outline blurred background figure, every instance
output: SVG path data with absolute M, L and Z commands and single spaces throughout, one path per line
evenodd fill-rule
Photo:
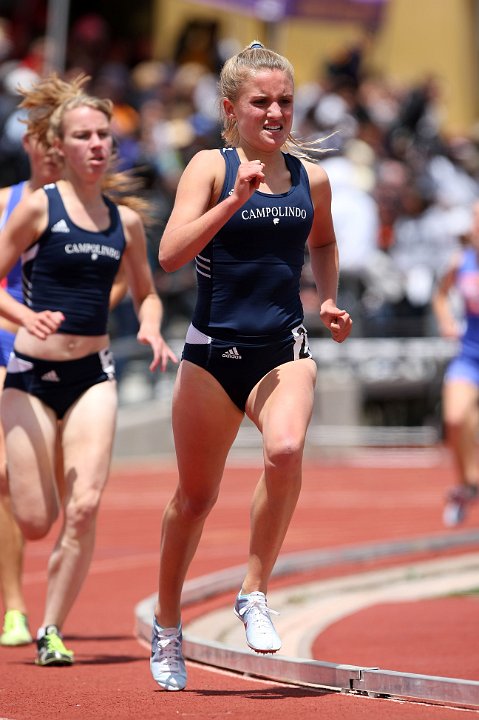
M 473 205 L 472 225 L 464 240 L 464 248 L 455 255 L 449 267 L 438 284 L 433 303 L 439 329 L 443 337 L 455 340 L 460 339 L 459 352 L 449 365 L 445 374 L 443 386 L 443 414 L 445 434 L 454 458 L 457 477 L 456 485 L 448 492 L 444 508 L 443 519 L 446 526 L 454 527 L 464 520 L 469 506 L 478 497 L 479 467 L 477 436 L 479 428 L 479 201 Z M 464 315 L 464 323 L 460 322 L 459 307 Z

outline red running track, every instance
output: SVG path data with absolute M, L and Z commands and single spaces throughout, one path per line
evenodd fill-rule
M 116 465 L 105 493 L 99 519 L 97 545 L 90 575 L 64 630 L 67 645 L 75 650 L 76 664 L 71 668 L 41 668 L 34 666 L 34 647 L 0 648 L 0 717 L 15 720 L 131 719 L 185 717 L 264 719 L 293 716 L 330 720 L 458 720 L 479 715 L 477 711 L 324 692 L 261 681 L 188 663 L 189 681 L 184 693 L 167 693 L 159 690 L 149 675 L 148 650 L 140 645 L 133 634 L 135 604 L 155 591 L 161 514 L 175 484 L 174 466 L 160 461 L 148 464 Z M 305 468 L 303 493 L 282 552 L 291 552 L 445 533 L 440 520 L 443 493 L 454 477 L 447 455 L 439 450 L 361 453 L 338 461 L 308 462 Z M 479 678 L 479 649 L 477 641 L 478 598 L 470 596 L 365 608 L 330 627 L 316 640 L 317 659 L 334 662 L 375 665 L 389 670 Z M 190 577 L 245 563 L 248 543 L 248 506 L 259 468 L 229 466 L 218 502 L 209 519 Z M 28 544 L 25 567 L 25 587 L 32 629 L 36 629 L 41 617 L 45 587 L 45 567 L 54 532 L 44 541 Z M 477 527 L 479 519 L 479 505 L 471 514 L 462 529 Z M 467 676 L 457 672 L 457 655 L 465 659 Z M 184 621 L 202 611 L 197 607 L 186 610 Z M 333 575 L 335 569 L 327 568 L 323 576 Z

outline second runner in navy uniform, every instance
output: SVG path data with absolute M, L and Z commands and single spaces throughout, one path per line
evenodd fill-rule
M 134 196 L 115 204 L 107 195 L 113 146 L 111 128 L 112 102 L 87 95 L 75 81 L 70 84 L 53 77 L 41 82 L 35 90 L 53 112 L 39 114 L 37 136 L 58 152 L 63 162 L 63 176 L 55 185 L 37 189 L 15 207 L 0 237 L 0 277 L 4 277 L 20 257 L 23 261 L 25 305 L 0 290 L 0 313 L 19 326 L 1 400 L 1 417 L 5 434 L 12 509 L 23 535 L 31 541 L 46 536 L 62 510 L 65 517 L 48 564 L 48 587 L 43 619 L 37 634 L 37 665 L 72 665 L 74 653 L 63 644 L 62 628 L 87 575 L 95 543 L 96 518 L 102 493 L 108 477 L 117 415 L 117 393 L 114 366 L 106 327 L 112 284 L 122 261 L 139 319 L 138 341 L 151 347 L 153 357 L 150 368 L 165 367 L 169 359 L 176 359 L 161 335 L 162 304 L 156 292 L 146 252 L 146 242 L 141 216 L 134 206 Z M 55 474 L 57 425 L 62 418 L 61 438 L 64 464 L 63 494 L 60 503 Z

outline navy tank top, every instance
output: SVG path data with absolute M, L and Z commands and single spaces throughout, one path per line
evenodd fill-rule
M 109 209 L 110 225 L 108 229 L 98 232 L 85 230 L 74 224 L 67 213 L 60 194 L 55 184 L 50 184 L 43 187 L 48 197 L 49 215 L 47 228 L 40 237 L 22 256 L 24 302 L 35 312 L 46 310 L 61 311 L 66 317 L 57 332 L 78 335 L 104 335 L 107 331 L 110 291 L 119 267 L 126 242 L 118 209 L 114 203 L 104 196 L 104 200 Z
M 303 310 L 300 299 L 300 279 L 304 261 L 305 245 L 311 229 L 314 211 L 307 174 L 300 160 L 289 154 L 283 154 L 291 176 L 291 186 L 288 192 L 280 194 L 269 194 L 258 191 L 238 210 L 196 257 L 198 295 L 192 322 L 195 327 L 206 334 L 219 339 L 249 339 L 279 336 L 302 322 Z M 220 150 L 225 160 L 227 171 L 219 203 L 232 191 L 240 161 L 237 151 L 233 147 Z

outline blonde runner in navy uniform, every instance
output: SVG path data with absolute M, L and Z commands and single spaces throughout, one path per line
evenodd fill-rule
M 165 509 L 162 530 L 158 597 L 153 624 L 150 667 L 154 680 L 165 690 L 176 691 L 186 687 L 187 673 L 182 651 L 181 596 L 184 579 L 199 542 L 205 521 L 217 498 L 227 456 L 245 414 L 257 426 L 263 437 L 264 469 L 252 500 L 250 551 L 246 575 L 233 609 L 245 626 L 247 645 L 258 653 L 275 653 L 282 645 L 271 619 L 266 597 L 269 578 L 285 537 L 300 492 L 303 448 L 313 406 L 316 365 L 309 352 L 299 293 L 299 283 L 307 241 L 320 301 L 320 317 L 334 340 L 343 342 L 353 326 L 348 312 L 337 307 L 338 255 L 331 215 L 331 192 L 327 175 L 319 165 L 306 159 L 306 150 L 290 136 L 293 119 L 293 69 L 287 59 L 255 43 L 226 62 L 219 78 L 226 149 L 201 151 L 191 159 L 179 183 L 175 204 L 160 244 L 159 259 L 165 271 L 174 271 L 195 259 L 198 284 L 197 304 L 187 336 L 174 391 L 172 420 L 179 475 L 177 490 Z

